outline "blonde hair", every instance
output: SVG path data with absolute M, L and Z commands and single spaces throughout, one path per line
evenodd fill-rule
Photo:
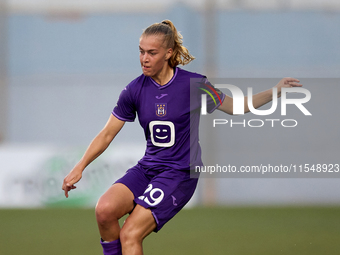
M 189 63 L 196 58 L 189 53 L 187 48 L 182 45 L 183 41 L 182 42 L 183 37 L 177 30 L 173 23 L 169 20 L 164 20 L 160 23 L 155 23 L 151 25 L 143 31 L 142 35 L 164 35 L 164 43 L 166 48 L 173 48 L 173 53 L 168 62 L 169 66 L 173 68 L 178 65 L 185 65 Z

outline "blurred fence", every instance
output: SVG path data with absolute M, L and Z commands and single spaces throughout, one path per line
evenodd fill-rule
M 0 207 L 53 207 L 58 206 L 67 207 L 69 206 L 92 207 L 96 204 L 98 197 L 106 191 L 116 179 L 120 178 L 128 168 L 132 167 L 143 154 L 143 150 L 144 146 L 132 145 L 124 144 L 112 146 L 99 158 L 92 163 L 85 171 L 81 180 L 77 185 L 76 192 L 71 192 L 68 199 L 65 198 L 64 193 L 61 189 L 62 181 L 69 172 L 79 160 L 86 149 L 80 146 L 64 147 L 40 145 L 14 145 L 0 146 Z

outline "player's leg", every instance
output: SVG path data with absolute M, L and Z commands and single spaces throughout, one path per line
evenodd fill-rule
M 115 240 L 119 238 L 120 228 L 118 220 L 125 215 L 133 210 L 134 204 L 134 196 L 130 189 L 123 184 L 119 183 L 115 183 L 101 196 L 96 206 L 96 217 L 99 230 L 101 237 L 104 241 L 110 242 Z
M 150 180 L 150 179 L 146 177 L 138 165 L 136 165 L 127 171 L 125 175 L 121 178 L 112 186 L 108 190 L 99 200 L 96 207 L 96 216 L 99 229 L 102 239 L 101 243 L 103 247 L 103 251 L 104 255 L 122 255 L 120 238 L 121 231 L 118 220 L 127 213 L 131 213 L 135 206 L 134 199 L 138 196 L 143 193 Z
M 107 191 L 99 200 L 96 207 L 96 216 L 99 229 L 102 239 L 106 241 L 110 241 L 115 240 L 119 238 L 120 228 L 118 221 L 123 216 L 132 211 L 135 205 L 134 200 L 135 197 L 144 192 L 145 188 L 150 180 L 144 176 L 142 169 L 137 165 L 128 170 L 124 176 L 118 180 Z
M 150 209 L 146 209 L 143 207 L 137 204 L 132 213 L 128 217 L 125 222 L 121 230 L 120 238 L 122 247 L 123 254 L 136 255 L 142 255 L 143 253 L 142 243 L 145 237 L 149 235 L 153 231 L 154 231 L 157 225 Z
M 126 220 L 121 230 L 120 237 L 122 246 L 123 254 L 143 254 L 142 247 L 142 240 L 153 231 L 158 232 L 164 225 L 167 222 L 180 211 L 191 198 L 197 185 L 197 179 L 190 179 L 190 172 L 184 172 L 176 170 L 171 170 L 160 173 L 151 180 L 143 194 L 135 198 L 136 206 L 134 210 Z

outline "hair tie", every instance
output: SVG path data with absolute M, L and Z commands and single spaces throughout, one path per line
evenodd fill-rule
M 162 21 L 161 23 L 169 26 L 169 25 L 166 21 Z

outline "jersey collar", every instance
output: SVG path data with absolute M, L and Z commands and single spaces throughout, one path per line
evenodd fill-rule
M 167 87 L 171 85 L 173 81 L 176 77 L 178 72 L 178 68 L 176 67 L 174 67 L 174 74 L 170 81 L 164 85 L 161 85 L 156 82 L 150 77 L 148 77 L 154 85 L 160 89 L 166 88 Z

